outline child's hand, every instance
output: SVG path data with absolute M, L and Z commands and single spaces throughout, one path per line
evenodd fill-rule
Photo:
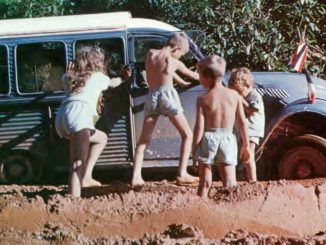
M 129 67 L 125 67 L 125 68 L 121 70 L 121 75 L 119 76 L 123 79 L 122 80 L 126 81 L 126 80 L 130 79 L 131 75 L 132 75 L 132 71 Z
M 258 111 L 257 108 L 255 108 L 251 106 L 247 107 L 246 106 L 245 111 L 246 117 L 249 117 L 254 115 L 254 113 L 256 113 Z
M 179 83 L 181 87 L 186 87 L 191 85 L 191 82 L 186 82 L 182 83 Z
M 243 164 L 249 164 L 250 158 L 250 149 L 248 144 L 248 146 L 244 146 L 244 144 L 241 148 L 240 154 L 240 158 Z
M 69 62 L 66 66 L 66 73 L 68 74 L 73 72 L 74 68 L 74 62 L 70 61 L 72 62 Z

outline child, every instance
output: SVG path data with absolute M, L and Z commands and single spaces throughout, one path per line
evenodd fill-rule
M 79 197 L 81 194 L 81 187 L 96 186 L 100 186 L 100 183 L 92 178 L 92 171 L 99 156 L 106 144 L 107 140 L 107 135 L 94 127 L 95 121 L 94 119 L 98 118 L 97 107 L 98 100 L 102 91 L 107 89 L 108 86 L 115 87 L 122 83 L 121 79 L 110 80 L 105 74 L 104 55 L 99 48 L 89 47 L 83 47 L 77 51 L 75 64 L 70 63 L 67 67 L 67 72 L 64 77 L 66 84 L 64 84 L 67 96 L 63 101 L 57 113 L 55 124 L 57 132 L 59 136 L 69 139 L 70 143 L 70 155 L 71 163 L 69 183 L 69 192 L 74 197 Z
M 236 185 L 236 177 L 237 151 L 237 144 L 235 136 L 232 132 L 235 122 L 238 124 L 241 134 L 243 143 L 240 156 L 245 163 L 249 160 L 249 143 L 245 116 L 241 99 L 237 92 L 223 86 L 222 81 L 225 71 L 226 64 L 224 59 L 216 55 L 212 55 L 203 59 L 198 63 L 197 68 L 200 78 L 200 82 L 208 91 L 197 98 L 196 113 L 196 121 L 194 131 L 194 137 L 192 149 L 193 158 L 199 160 L 199 172 L 200 180 L 198 192 L 198 196 L 207 197 L 212 183 L 212 179 L 211 164 L 218 163 L 220 174 L 224 187 L 231 187 Z
M 166 46 L 161 49 L 152 49 L 148 51 L 145 64 L 146 74 L 149 87 L 149 92 L 144 109 L 145 116 L 141 135 L 136 148 L 133 169 L 133 174 L 131 182 L 131 187 L 142 186 L 144 181 L 141 175 L 141 170 L 143 161 L 144 151 L 149 142 L 155 125 L 160 115 L 168 116 L 171 122 L 178 131 L 182 139 L 182 143 L 180 149 L 180 160 L 177 179 L 178 184 L 182 184 L 198 182 L 198 177 L 194 177 L 187 173 L 187 165 L 191 149 L 192 132 L 184 115 L 177 91 L 173 88 L 173 78 L 181 85 L 187 85 L 189 84 L 176 74 L 177 71 L 194 80 L 199 80 L 198 74 L 188 69 L 179 59 L 179 58 L 187 53 L 189 49 L 189 44 L 186 35 L 181 32 L 172 35 L 169 40 Z
M 235 90 L 244 98 L 243 103 L 248 122 L 248 131 L 250 146 L 250 159 L 249 164 L 244 165 L 246 169 L 248 181 L 253 182 L 257 181 L 256 171 L 255 154 L 255 149 L 256 145 L 258 145 L 260 140 L 264 135 L 265 120 L 263 100 L 261 95 L 253 87 L 253 78 L 251 73 L 249 69 L 242 67 L 244 68 L 234 69 L 232 72 L 229 82 L 229 87 Z

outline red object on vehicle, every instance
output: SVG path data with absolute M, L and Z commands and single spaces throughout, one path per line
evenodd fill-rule
M 303 67 L 306 60 L 307 56 L 308 45 L 306 44 L 304 40 L 301 40 L 298 47 L 297 48 L 291 60 L 291 64 L 294 70 L 298 71 L 300 74 L 302 71 Z
M 314 85 L 312 83 L 308 83 L 308 99 L 310 103 L 314 103 L 316 99 L 316 93 Z

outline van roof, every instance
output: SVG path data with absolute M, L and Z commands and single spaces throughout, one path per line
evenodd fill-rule
M 116 12 L 112 13 L 89 14 L 81 15 L 58 16 L 52 17 L 28 18 L 0 20 L 0 38 L 18 36 L 41 35 L 60 33 L 100 31 L 105 31 L 109 29 L 145 28 L 160 29 L 168 31 L 177 31 L 180 30 L 168 24 L 159 21 L 148 19 L 132 18 L 131 13 L 129 12 Z

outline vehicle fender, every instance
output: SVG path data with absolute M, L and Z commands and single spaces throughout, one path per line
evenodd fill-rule
M 314 103 L 307 103 L 307 100 L 299 100 L 294 102 L 290 104 L 285 107 L 278 113 L 266 124 L 265 137 L 262 143 L 258 149 L 256 150 L 261 151 L 264 146 L 268 141 L 275 130 L 276 129 L 277 129 L 281 122 L 282 122 L 289 117 L 296 114 L 306 112 L 315 113 L 325 117 L 326 119 L 326 101 L 317 99 Z

